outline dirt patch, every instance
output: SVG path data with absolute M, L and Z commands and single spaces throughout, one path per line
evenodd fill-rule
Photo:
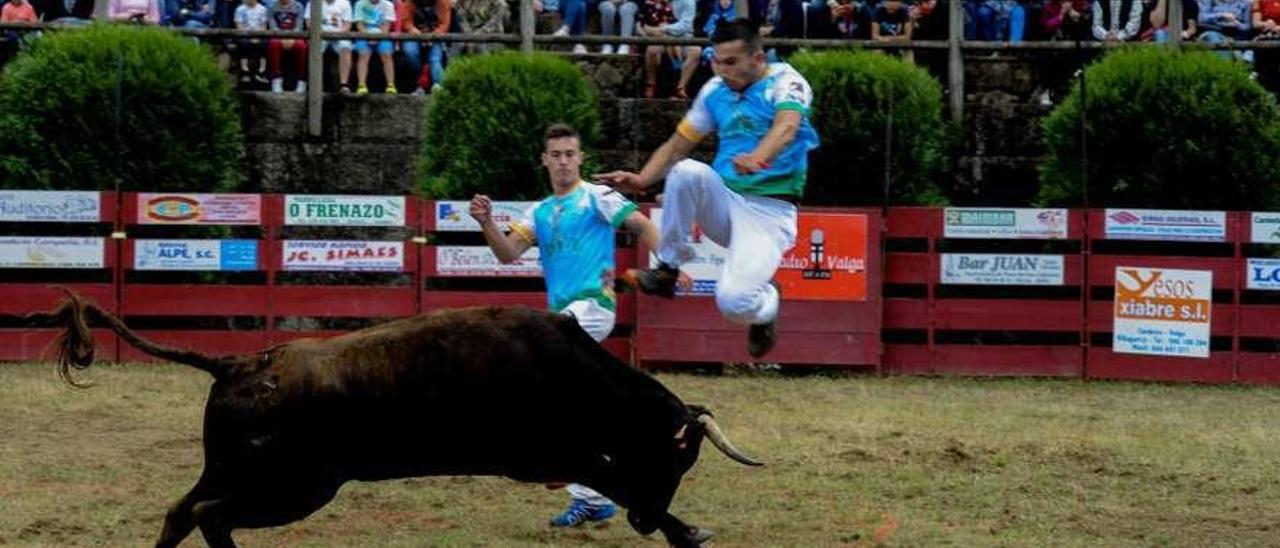
M 69 539 L 87 534 L 87 529 L 79 525 L 67 524 L 56 518 L 49 518 L 45 519 L 39 519 L 29 523 L 18 533 L 18 541 L 32 541 L 38 539 L 50 539 L 55 544 L 62 544 L 64 539 Z

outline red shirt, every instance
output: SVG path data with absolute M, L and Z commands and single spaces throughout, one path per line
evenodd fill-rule
M 38 22 L 36 14 L 32 6 L 28 1 L 21 4 L 15 4 L 11 2 L 6 2 L 0 10 L 0 22 Z
M 1252 6 L 1252 12 L 1260 14 L 1264 21 L 1270 21 L 1280 23 L 1280 0 L 1255 0 Z

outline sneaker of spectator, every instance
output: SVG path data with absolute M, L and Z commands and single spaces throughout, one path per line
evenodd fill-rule
M 351 5 L 348 0 L 323 0 L 322 9 L 322 32 L 346 32 L 351 30 L 352 19 L 353 15 Z M 339 89 L 349 91 L 348 83 L 352 66 L 352 52 L 354 48 L 352 41 L 347 39 L 325 40 L 323 44 L 324 50 L 334 52 L 338 59 L 338 73 Z M 305 17 L 310 25 L 310 10 L 308 9 Z
M 384 76 L 387 83 L 386 94 L 396 94 L 394 64 L 392 57 L 394 50 L 393 42 L 386 40 L 374 40 L 360 39 L 355 42 L 357 57 L 356 67 L 358 87 L 358 94 L 367 93 L 367 80 L 369 64 L 373 51 L 376 49 L 381 62 Z M 358 32 L 376 36 L 388 33 L 396 19 L 395 9 L 390 0 L 359 0 L 354 7 L 353 21 Z
M 601 34 L 608 36 L 616 35 L 625 38 L 634 36 L 636 19 L 639 7 L 633 0 L 600 0 L 597 5 L 600 16 Z M 629 53 L 629 49 L 626 44 L 621 45 L 615 50 L 612 45 L 606 44 L 601 49 L 601 53 L 608 55 L 616 52 L 622 55 Z M 625 53 L 622 48 L 628 48 Z
M 114 21 L 155 25 L 161 22 L 160 0 L 110 0 L 108 6 L 108 18 Z
M 272 79 L 272 92 L 281 92 L 285 75 L 283 63 L 284 52 L 288 51 L 293 71 L 290 75 L 297 80 L 305 78 L 308 56 L 307 41 L 303 39 L 270 38 L 267 43 L 268 68 Z M 297 0 L 276 0 L 269 9 L 268 25 L 270 30 L 300 31 L 305 29 L 306 21 L 305 13 L 307 8 Z

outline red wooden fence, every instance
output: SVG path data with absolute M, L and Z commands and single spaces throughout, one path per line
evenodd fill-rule
M 883 222 L 886 253 L 880 254 L 881 221 L 877 211 L 849 210 L 868 216 L 868 299 L 859 303 L 788 300 L 782 311 L 780 344 L 768 359 L 787 364 L 866 366 L 897 374 L 1019 375 L 1210 382 L 1280 383 L 1280 299 L 1278 293 L 1248 288 L 1248 258 L 1272 256 L 1275 246 L 1251 241 L 1249 212 L 1227 212 L 1222 242 L 1203 244 L 1121 242 L 1107 237 L 1105 210 L 1068 211 L 1065 237 L 1052 240 L 961 240 L 946 237 L 943 208 L 893 208 Z M 257 269 L 228 284 L 226 279 L 173 281 L 134 269 L 139 236 L 154 228 L 140 226 L 136 194 L 103 192 L 99 222 L 59 227 L 58 234 L 103 237 L 105 251 L 101 268 L 72 277 L 63 271 L 9 269 L 0 284 L 0 316 L 11 318 L 0 330 L 0 361 L 39 359 L 52 339 L 54 330 L 16 328 L 12 316 L 49 309 L 58 297 L 49 282 L 61 282 L 121 316 L 154 341 L 212 353 L 247 352 L 296 337 L 329 335 L 338 332 L 299 329 L 298 317 L 373 322 L 444 308 L 486 304 L 546 306 L 536 273 L 525 272 L 519 281 L 496 283 L 494 277 L 442 272 L 436 258 L 443 246 L 482 246 L 477 234 L 451 234 L 436 227 L 436 202 L 405 198 L 404 226 L 387 228 L 403 247 L 403 266 L 385 282 L 350 281 L 336 285 L 299 281 L 284 270 L 282 251 L 292 228 L 285 224 L 284 195 L 264 195 L 257 233 Z M 1111 347 L 1116 265 L 1213 271 L 1212 345 L 1208 359 L 1118 354 Z M 669 301 L 627 295 L 619 300 L 618 329 L 605 346 L 633 363 L 745 361 L 745 329 L 724 323 L 710 298 L 682 297 Z M 1021 287 L 944 284 L 940 275 L 944 253 L 1060 254 L 1064 266 L 1058 287 Z M 133 360 L 146 358 L 102 329 L 95 330 L 101 359 Z M 617 258 L 620 269 L 648 262 L 647 250 L 623 245 Z M 258 327 L 243 329 L 195 321 L 234 316 Z M 54 225 L 7 223 L 29 236 Z

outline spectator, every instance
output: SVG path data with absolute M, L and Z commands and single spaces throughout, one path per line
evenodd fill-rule
M 1046 0 L 1041 13 L 1041 29 L 1045 36 L 1052 40 L 1085 40 L 1091 33 L 1091 6 L 1089 0 Z
M 913 25 L 913 38 L 920 40 L 945 40 L 947 36 L 946 9 L 938 10 L 938 0 L 921 0 L 911 5 L 908 11 Z
M 1096 40 L 1105 41 L 1127 41 L 1137 37 L 1141 24 L 1141 7 L 1133 0 L 1094 0 L 1092 10 L 1094 15 L 1092 23 L 1092 35 Z
M 261 38 L 248 38 L 239 40 L 237 44 L 236 53 L 239 58 L 240 74 L 240 83 L 245 84 L 255 81 L 262 83 L 268 83 L 265 76 L 266 62 L 266 52 Z M 268 9 L 256 0 L 246 0 L 236 8 L 234 16 L 235 28 L 241 30 L 263 31 L 267 29 L 270 16 Z M 251 61 L 254 68 L 250 66 Z
M 1280 0 L 1255 0 L 1252 6 L 1252 25 L 1256 32 L 1255 41 L 1275 41 L 1280 40 Z M 1255 65 L 1259 83 L 1269 90 L 1274 91 L 1280 86 L 1280 55 L 1274 50 L 1264 50 L 1257 51 Z
M 693 22 L 696 16 L 695 0 L 646 0 L 640 31 L 641 35 L 658 37 L 693 38 Z M 680 74 L 674 97 L 683 99 L 688 98 L 687 84 L 697 69 L 702 49 L 697 46 L 646 46 L 646 84 L 644 90 L 644 97 L 652 98 L 656 93 L 658 71 L 665 53 L 680 70 Z
M 1167 0 L 1144 0 L 1143 30 L 1140 35 L 1142 41 L 1168 42 L 1167 7 Z M 1180 0 L 1182 4 L 1183 23 L 1181 36 L 1183 40 L 1192 40 L 1198 31 L 1196 22 L 1199 14 L 1199 7 L 1195 0 Z
M 141 24 L 159 24 L 161 20 L 159 0 L 110 0 L 108 8 L 108 18 L 114 21 L 129 22 Z
M 1212 42 L 1221 42 L 1226 38 L 1233 39 L 1246 39 L 1251 26 L 1251 3 L 1247 0 L 1200 0 L 1199 4 L 1200 10 L 1199 26 L 1204 30 L 1204 34 L 1213 34 L 1218 38 L 1206 40 Z
M 89 24 L 93 17 L 95 0 L 28 0 L 32 5 L 39 20 L 46 22 L 54 22 L 66 24 Z
M 198 29 L 209 28 L 215 25 L 215 0 L 168 0 L 164 22 L 166 26 Z
M 400 6 L 399 20 L 402 32 L 413 34 L 433 33 L 442 34 L 447 33 L 451 25 L 451 0 L 404 0 Z M 406 61 L 418 77 L 415 94 L 422 94 L 428 89 L 433 89 L 443 81 L 445 49 L 445 44 L 440 42 L 425 42 L 428 49 L 428 64 L 425 68 L 421 61 L 421 48 L 423 44 L 417 41 L 405 41 L 400 44 Z
M 1280 0 L 1255 0 L 1251 6 L 1252 20 L 1252 26 L 1257 32 L 1256 40 L 1280 40 Z
M 702 36 L 713 36 L 718 25 L 722 22 L 731 21 L 736 18 L 735 4 L 735 0 L 716 0 L 712 3 L 710 12 L 703 25 L 702 30 Z M 707 48 L 701 52 L 701 61 L 708 64 L 714 59 L 714 48 Z M 765 31 L 766 27 L 761 25 L 761 35 L 766 35 Z
M 472 34 L 505 34 L 505 25 L 510 16 L 510 8 L 506 0 L 457 0 L 457 13 L 460 32 Z M 462 49 L 468 52 L 481 52 L 501 47 L 500 45 L 468 43 Z
M 35 23 L 39 21 L 33 6 L 25 0 L 8 0 L 0 10 L 0 22 L 7 23 Z M 16 30 L 6 30 L 5 34 L 4 47 L 4 57 L 8 58 L 30 39 L 37 37 L 39 32 L 33 31 L 29 33 Z
M 870 29 L 872 40 L 884 43 L 906 43 L 911 41 L 913 30 L 909 10 L 901 0 L 882 0 L 878 6 L 872 12 Z M 912 50 L 908 49 L 903 52 L 903 57 L 909 61 L 914 59 Z
M 624 38 L 631 37 L 634 33 L 636 18 L 638 10 L 637 4 L 632 0 L 600 0 L 598 7 L 600 13 L 601 35 L 618 35 Z M 624 43 L 617 46 L 616 53 L 620 55 L 628 55 L 630 51 L 630 45 Z M 611 54 L 615 52 L 612 45 L 606 44 L 601 47 L 601 54 Z M 615 32 L 615 24 L 620 24 L 620 32 Z
M 307 43 L 305 39 L 293 39 L 271 38 L 267 44 L 268 65 L 271 76 L 272 91 L 278 93 L 282 92 L 285 73 L 282 64 L 283 51 L 288 49 L 293 60 L 293 76 L 297 81 L 295 91 L 300 93 L 306 91 L 306 80 L 305 76 L 308 57 Z M 306 7 L 297 0 L 276 0 L 269 10 L 269 26 L 270 30 L 297 31 L 305 29 L 305 17 Z
M 829 37 L 845 39 L 865 39 L 871 36 L 870 32 L 871 12 L 867 3 L 855 0 L 827 0 L 826 4 L 829 12 L 831 25 L 828 31 Z
M 348 0 L 323 0 L 322 9 L 322 32 L 346 32 L 351 30 L 352 16 L 352 7 Z M 351 40 L 345 39 L 323 40 L 323 48 L 327 51 L 332 51 L 338 58 L 338 71 L 339 91 L 344 94 L 350 93 L 349 80 L 352 64 L 352 56 L 353 44 Z M 305 18 L 310 25 L 310 10 L 307 10 Z
M 990 41 L 1022 42 L 1026 24 L 1026 11 L 1018 0 L 985 0 L 980 5 L 972 1 L 965 1 L 966 17 L 965 38 Z
M 367 79 L 369 63 L 373 50 L 376 49 L 380 59 L 386 83 L 385 94 L 396 94 L 394 65 L 392 57 L 394 50 L 393 42 L 386 40 L 377 40 L 371 45 L 366 38 L 355 41 L 355 49 L 358 55 L 357 62 L 357 95 L 368 94 Z M 375 35 L 388 33 L 396 19 L 395 9 L 389 0 L 358 0 L 354 10 L 353 21 L 358 32 Z
M 1200 0 L 1198 26 L 1202 31 L 1198 40 L 1211 43 L 1222 43 L 1248 39 L 1252 21 L 1250 12 L 1252 7 L 1250 0 Z M 1252 63 L 1252 51 L 1225 52 L 1221 52 L 1222 57 L 1239 59 Z

